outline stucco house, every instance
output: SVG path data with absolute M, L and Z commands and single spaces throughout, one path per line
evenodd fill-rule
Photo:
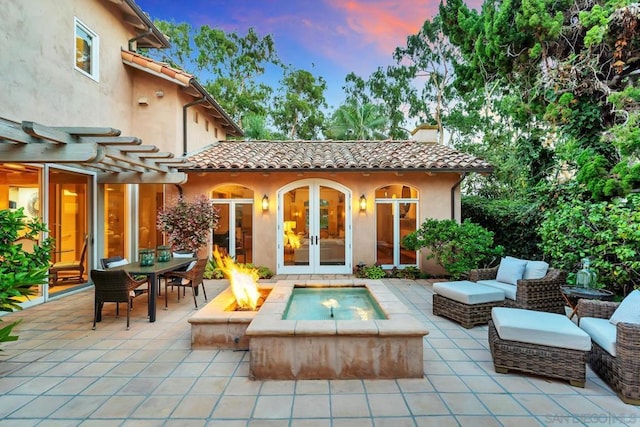
M 205 194 L 211 197 L 222 212 L 222 224 L 214 233 L 213 241 L 224 247 L 239 260 L 267 266 L 281 274 L 351 273 L 357 263 L 378 264 L 386 268 L 412 266 L 425 267 L 415 252 L 401 248 L 401 240 L 407 234 L 416 230 L 426 218 L 460 219 L 460 183 L 469 172 L 488 173 L 493 169 L 486 161 L 435 143 L 437 136 L 433 127 L 423 126 L 414 131 L 411 141 L 265 141 L 217 142 L 187 156 L 190 166 L 183 169 L 190 177 L 184 187 L 185 194 Z
M 0 209 L 25 207 L 26 214 L 43 218 L 57 242 L 53 261 L 82 260 L 86 269 L 81 281 L 69 282 L 63 280 L 39 287 L 37 296 L 24 304 L 34 304 L 90 286 L 87 272 L 100 266 L 100 259 L 117 254 L 136 261 L 139 250 L 164 244 L 164 236 L 156 230 L 156 211 L 179 194 L 209 196 L 220 210 L 222 222 L 200 255 L 208 256 L 214 244 L 220 245 L 238 260 L 266 266 L 278 273 L 350 273 L 359 262 L 389 266 L 422 265 L 419 256 L 400 247 L 400 239 L 427 218 L 460 218 L 460 183 L 469 172 L 489 173 L 492 169 L 487 162 L 435 143 L 434 129 L 420 128 L 409 141 L 365 141 L 344 143 L 327 141 L 228 141 L 244 133 L 193 76 L 141 55 L 140 48 L 168 48 L 169 42 L 133 0 L 62 0 L 37 4 L 0 0 L 3 12 L 0 22 L 0 147 Z
M 81 281 L 62 280 L 38 287 L 36 296 L 24 303 L 30 305 L 89 286 L 88 271 L 99 266 L 102 257 L 120 255 L 135 261 L 140 248 L 163 244 L 163 236 L 155 229 L 156 210 L 164 204 L 165 188 L 187 182 L 187 175 L 176 167 L 186 164 L 182 154 L 216 141 L 242 135 L 242 131 L 193 77 L 159 64 L 149 68 L 138 50 L 142 48 L 166 48 L 170 43 L 133 0 L 64 0 L 33 3 L 0 0 L 3 13 L 0 19 L 0 104 L 0 209 L 24 208 L 27 215 L 42 217 L 57 243 L 52 261 L 82 261 L 85 267 Z

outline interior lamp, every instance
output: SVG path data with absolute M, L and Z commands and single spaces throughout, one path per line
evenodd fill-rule
M 269 200 L 267 195 L 265 194 L 262 199 L 262 210 L 264 211 L 268 211 L 269 209 Z
M 366 198 L 364 194 L 362 194 L 359 200 L 359 204 L 360 210 L 361 212 L 365 212 L 367 207 L 367 202 Z

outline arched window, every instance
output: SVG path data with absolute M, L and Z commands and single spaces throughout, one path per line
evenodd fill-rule
M 215 207 L 219 209 L 220 219 L 217 229 L 213 231 L 213 243 L 224 250 L 239 263 L 253 263 L 252 253 L 253 219 L 253 191 L 243 186 L 237 185 L 224 185 L 215 188 L 210 194 Z
M 402 238 L 417 229 L 418 190 L 413 187 L 400 184 L 391 184 L 378 188 L 375 193 L 376 197 L 376 263 L 388 268 L 395 266 L 399 267 L 417 264 L 416 251 L 408 250 L 401 247 Z

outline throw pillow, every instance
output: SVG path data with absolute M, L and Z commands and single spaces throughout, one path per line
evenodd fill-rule
M 190 258 L 194 257 L 194 254 L 192 253 L 187 253 L 173 252 L 173 257 L 176 258 Z
M 625 297 L 609 319 L 610 323 L 615 325 L 620 322 L 627 323 L 640 324 L 640 290 L 634 290 Z
M 107 268 L 112 268 L 122 266 L 129 264 L 129 262 L 126 258 L 121 260 L 112 262 L 107 264 Z
M 496 280 L 500 282 L 516 285 L 518 280 L 522 279 L 523 275 L 526 265 L 527 261 L 511 257 L 502 258 L 500 265 L 498 269 Z
M 185 271 L 189 271 L 193 268 L 194 268 L 197 263 L 197 261 L 192 261 L 186 269 Z
M 547 273 L 549 266 L 549 264 L 543 261 L 527 261 L 523 275 L 522 279 L 540 279 L 544 277 Z

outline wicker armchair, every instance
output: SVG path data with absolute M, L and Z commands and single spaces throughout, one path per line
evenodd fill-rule
M 612 387 L 622 401 L 629 404 L 640 405 L 640 325 L 627 323 L 617 323 L 616 328 L 615 357 L 592 340 L 592 350 L 587 354 L 587 361 L 593 371 Z M 588 317 L 605 319 L 609 319 L 618 306 L 618 302 L 579 299 L 577 312 L 580 319 Z
M 202 283 L 202 289 L 205 300 L 207 300 L 206 291 L 204 285 L 204 280 L 203 276 L 208 261 L 205 257 L 204 259 L 199 259 L 185 271 L 173 271 L 165 274 L 165 309 L 168 309 L 168 295 L 167 291 L 168 286 L 178 286 L 178 300 L 180 300 L 180 287 L 183 287 L 183 295 L 185 295 L 186 288 L 188 287 L 192 288 L 192 293 L 195 306 L 197 308 L 197 302 L 196 297 L 198 288 Z
M 90 275 L 95 288 L 94 320 L 92 329 L 96 330 L 96 322 L 100 322 L 102 317 L 102 309 L 105 302 L 116 302 L 116 316 L 119 316 L 119 305 L 122 301 L 127 303 L 127 324 L 126 329 L 129 330 L 130 326 L 130 312 L 136 288 L 147 282 L 146 279 L 140 281 L 134 280 L 125 270 L 91 270 Z
M 558 269 L 550 268 L 545 276 L 539 279 L 521 279 L 517 281 L 516 300 L 505 299 L 505 306 L 514 308 L 518 308 L 562 314 L 566 314 L 564 300 L 562 296 L 560 287 L 566 285 L 567 274 L 564 270 Z M 498 266 L 493 268 L 483 269 L 477 269 L 469 271 L 469 280 L 476 282 L 483 280 L 495 280 L 497 276 Z

